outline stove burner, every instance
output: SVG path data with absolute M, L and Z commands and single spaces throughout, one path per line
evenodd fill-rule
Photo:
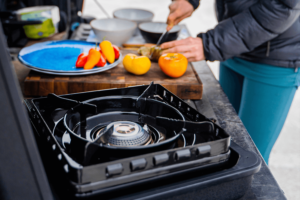
M 124 125 L 120 125 L 114 129 L 116 129 L 116 132 L 121 133 L 127 134 L 131 133 L 136 130 L 133 126 L 132 128 L 131 125 L 126 124 Z
M 96 134 L 95 140 L 99 140 L 103 143 L 105 143 L 114 146 L 140 146 L 149 144 L 152 140 L 151 134 L 148 130 L 147 124 L 146 126 L 145 124 L 144 128 L 140 125 L 136 123 L 128 121 L 116 121 L 118 122 L 113 122 L 108 125 L 104 128 L 101 128 Z

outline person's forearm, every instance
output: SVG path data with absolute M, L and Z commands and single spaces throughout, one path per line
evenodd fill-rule
M 213 29 L 205 33 L 197 35 L 202 38 L 203 42 L 204 51 L 206 59 L 211 61 L 218 60 L 222 61 L 241 54 L 252 51 L 253 49 L 274 38 L 286 30 L 299 18 L 300 12 L 300 0 L 287 0 L 283 1 L 273 0 L 264 0 L 259 2 L 243 12 L 236 15 L 221 22 Z

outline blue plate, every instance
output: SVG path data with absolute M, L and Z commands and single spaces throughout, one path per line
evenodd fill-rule
M 87 53 L 90 49 L 95 47 L 95 43 L 85 42 L 86 41 L 66 40 L 60 41 L 51 41 L 39 43 L 23 48 L 20 52 L 18 56 L 21 63 L 22 63 L 31 69 L 43 73 L 63 75 L 72 75 L 87 74 L 96 73 L 110 69 L 114 67 L 119 63 L 121 59 L 121 54 L 118 60 L 111 64 L 107 64 L 103 67 L 95 67 L 90 70 L 85 70 L 82 68 L 76 68 L 75 64 L 80 53 Z

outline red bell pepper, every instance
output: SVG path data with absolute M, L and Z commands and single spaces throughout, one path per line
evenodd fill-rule
M 99 51 L 101 55 L 99 62 L 96 64 L 96 66 L 101 67 L 105 66 L 106 62 L 106 57 L 105 59 L 104 55 L 100 49 Z
M 75 66 L 76 65 L 77 68 L 85 67 L 83 66 L 85 65 L 87 61 L 88 55 L 84 53 L 82 53 L 78 56 Z
M 116 61 L 118 59 L 120 55 L 120 51 L 118 47 L 114 45 L 112 45 L 114 50 L 115 56 Z
M 101 49 L 99 50 L 101 54 L 104 58 L 106 61 L 106 58 Z

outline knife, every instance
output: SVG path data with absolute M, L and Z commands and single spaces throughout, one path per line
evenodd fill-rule
M 160 43 L 162 39 L 163 39 L 165 35 L 167 35 L 169 31 L 167 31 L 167 28 L 162 34 L 159 39 L 154 48 L 155 50 L 156 48 Z M 151 54 L 150 59 L 151 59 L 154 52 L 154 49 Z

